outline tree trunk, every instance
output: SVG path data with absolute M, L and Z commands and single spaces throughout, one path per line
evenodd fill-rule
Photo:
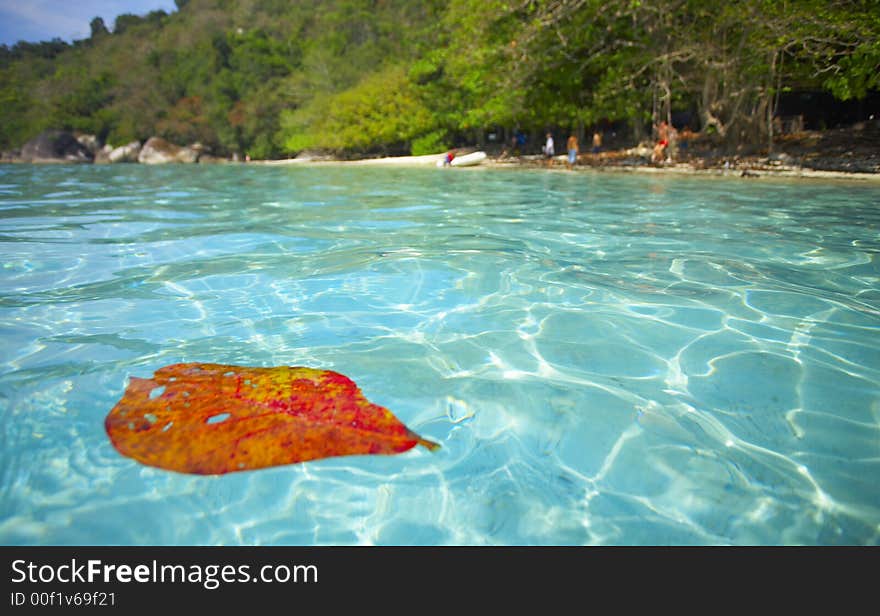
M 714 74 L 711 70 L 707 70 L 703 85 L 699 109 L 699 114 L 701 122 L 701 131 L 705 132 L 712 127 L 722 139 L 726 136 L 727 126 L 717 114 L 718 100 L 718 89 L 717 80 Z

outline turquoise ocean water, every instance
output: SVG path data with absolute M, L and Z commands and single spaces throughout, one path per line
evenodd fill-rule
M 535 170 L 224 166 L 14 166 L 0 166 L 0 544 L 250 544 L 616 544 L 879 544 L 880 526 L 880 187 L 858 183 L 639 176 Z M 420 448 L 398 456 L 346 457 L 219 477 L 189 476 L 148 468 L 115 453 L 102 424 L 132 376 L 148 377 L 161 366 L 186 360 L 257 366 L 303 365 L 340 371 L 356 381 L 367 397 L 443 448 L 434 454 Z

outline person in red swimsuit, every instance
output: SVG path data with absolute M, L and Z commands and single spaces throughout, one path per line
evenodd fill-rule
M 652 162 L 663 162 L 666 157 L 666 149 L 669 143 L 668 139 L 669 135 L 669 130 L 667 122 L 664 120 L 657 125 L 658 140 L 653 150 L 652 158 Z

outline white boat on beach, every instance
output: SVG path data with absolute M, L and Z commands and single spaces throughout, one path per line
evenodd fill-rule
M 456 167 L 461 167 L 478 165 L 484 161 L 487 157 L 486 153 L 482 151 L 479 151 L 460 156 L 456 156 L 451 162 L 451 166 Z M 445 157 L 436 163 L 438 167 L 444 167 Z

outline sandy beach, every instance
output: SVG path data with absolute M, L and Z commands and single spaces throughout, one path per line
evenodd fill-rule
M 577 173 L 587 171 L 617 173 L 631 173 L 655 175 L 679 175 L 724 177 L 754 179 L 763 177 L 848 180 L 880 183 L 880 173 L 873 173 L 818 169 L 778 162 L 765 157 L 751 157 L 730 161 L 726 164 L 707 164 L 703 161 L 656 163 L 626 159 L 618 152 L 610 152 L 603 155 L 582 155 L 572 169 L 567 169 L 565 156 L 554 157 L 552 165 L 548 167 L 544 158 L 540 156 L 500 157 L 488 157 L 479 165 L 454 169 L 471 171 L 494 168 L 519 169 L 541 169 L 553 172 Z M 345 160 L 320 157 L 309 157 L 277 160 L 255 161 L 249 163 L 271 166 L 297 166 L 320 165 L 413 167 L 432 168 L 443 158 L 444 154 L 421 156 L 403 156 Z

